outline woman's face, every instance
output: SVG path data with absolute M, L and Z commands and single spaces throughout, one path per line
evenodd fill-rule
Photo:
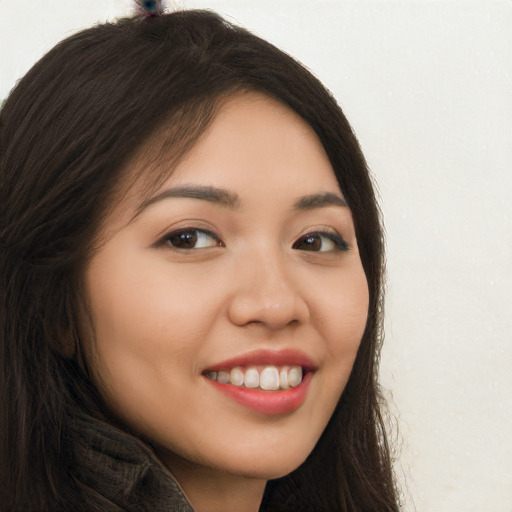
M 368 308 L 368 288 L 358 251 L 353 222 L 321 143 L 308 125 L 284 105 L 258 94 L 235 95 L 222 107 L 213 124 L 153 196 L 143 197 L 144 185 L 136 185 L 103 226 L 99 236 L 106 241 L 93 256 L 85 274 L 87 296 L 92 316 L 94 335 L 86 350 L 95 381 L 107 402 L 126 423 L 154 443 L 162 457 L 176 473 L 200 467 L 261 479 L 281 477 L 298 467 L 310 453 L 329 420 L 348 379 L 365 326 Z M 145 162 L 133 162 L 142 169 Z

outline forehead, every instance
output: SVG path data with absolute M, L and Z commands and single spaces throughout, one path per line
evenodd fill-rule
M 164 186 L 192 181 L 207 185 L 213 185 L 225 188 L 244 188 L 248 195 L 257 191 L 258 187 L 277 188 L 283 190 L 312 187 L 339 192 L 338 184 L 328 158 L 322 145 L 312 128 L 293 111 L 279 102 L 258 93 L 238 95 L 229 99 L 221 108 L 210 126 L 200 139 L 169 176 Z
M 234 191 L 245 202 L 255 199 L 262 200 L 267 195 L 277 199 L 279 194 L 298 196 L 316 192 L 329 192 L 340 193 L 339 186 L 324 148 L 312 128 L 293 111 L 278 101 L 258 93 L 237 93 L 222 101 L 212 121 L 185 155 L 177 161 L 173 160 L 174 155 L 172 145 L 165 149 L 165 136 L 145 145 L 129 166 L 129 170 L 136 178 L 123 202 L 125 207 L 132 211 L 151 197 L 170 187 L 190 184 L 217 187 Z

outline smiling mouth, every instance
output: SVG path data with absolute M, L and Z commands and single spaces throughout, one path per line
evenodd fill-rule
M 204 379 L 221 393 L 237 403 L 258 413 L 269 415 L 280 415 L 292 413 L 300 407 L 306 399 L 313 376 L 315 372 L 299 366 L 282 366 L 267 365 L 261 366 L 234 367 L 230 370 L 210 370 L 203 374 Z
M 207 368 L 203 371 L 202 376 L 214 389 L 235 402 L 253 411 L 267 415 L 280 415 L 292 413 L 301 407 L 306 401 L 311 383 L 318 368 L 317 362 L 304 352 L 289 348 L 278 350 L 271 350 L 265 349 L 252 351 L 218 363 Z
M 262 390 L 267 391 L 275 391 L 286 390 L 297 386 L 302 382 L 304 371 L 301 366 L 291 365 L 276 366 L 274 365 L 252 365 L 245 367 L 239 366 L 229 369 L 214 371 L 209 371 L 205 373 L 206 377 L 221 384 L 230 384 L 237 387 Z

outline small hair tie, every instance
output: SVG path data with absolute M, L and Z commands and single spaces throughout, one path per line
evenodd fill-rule
M 135 0 L 135 10 L 137 14 L 143 17 L 152 17 L 161 15 L 164 11 L 164 4 L 163 0 Z

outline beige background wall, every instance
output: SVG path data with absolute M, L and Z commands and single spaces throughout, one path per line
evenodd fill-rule
M 173 3 L 183 7 L 211 7 L 225 14 L 299 58 L 333 91 L 354 126 L 379 185 L 387 231 L 389 274 L 387 313 L 387 339 L 382 362 L 382 381 L 388 396 L 394 398 L 393 413 L 397 416 L 403 445 L 398 470 L 405 480 L 406 511 L 426 512 L 512 512 L 512 1 L 316 0 L 185 0 Z M 93 23 L 129 13 L 129 0 L 0 0 L 0 97 L 5 97 L 17 78 L 59 39 Z

